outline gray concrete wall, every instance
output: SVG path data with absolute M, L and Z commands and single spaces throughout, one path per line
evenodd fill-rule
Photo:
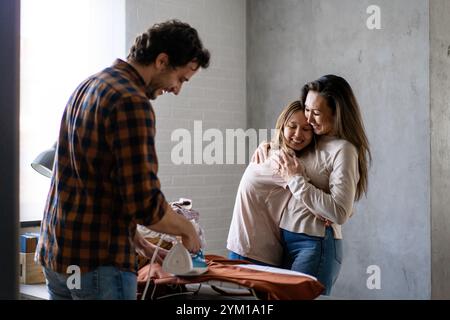
M 446 0 L 430 0 L 430 44 L 431 48 L 430 71 L 431 122 L 431 193 L 432 261 L 432 298 L 439 299 L 450 299 L 450 252 L 448 246 L 450 242 L 450 220 L 449 216 L 450 206 L 450 156 L 450 91 L 450 32 L 450 2 Z
M 335 73 L 345 77 L 352 86 L 360 103 L 373 155 L 373 165 L 370 171 L 368 196 L 356 205 L 356 214 L 343 228 L 345 243 L 345 259 L 333 296 L 344 298 L 423 299 L 431 296 L 430 261 L 430 180 L 429 45 L 429 25 L 428 2 L 421 0 L 380 0 L 375 2 L 381 9 L 381 30 L 370 30 L 366 27 L 367 9 L 374 1 L 336 0 L 247 0 L 247 100 L 249 128 L 272 128 L 277 116 L 284 105 L 298 96 L 301 85 L 324 74 Z M 367 289 L 366 282 L 369 275 L 365 272 L 371 264 L 381 268 L 381 289 Z
M 155 23 L 176 18 L 189 23 L 197 29 L 206 48 L 210 49 L 212 55 L 210 67 L 206 70 L 202 70 L 188 83 L 184 85 L 182 93 L 178 96 L 167 95 L 159 98 L 153 102 L 156 114 L 156 126 L 157 130 L 156 145 L 160 166 L 159 176 L 161 180 L 163 193 L 170 202 L 181 197 L 193 199 L 194 208 L 200 212 L 200 221 L 205 230 L 208 253 L 226 254 L 225 248 L 237 187 L 246 165 L 196 164 L 189 164 L 174 165 L 171 159 L 171 150 L 179 143 L 171 141 L 171 133 L 178 128 L 187 128 L 194 137 L 194 121 L 201 120 L 203 133 L 210 128 L 216 128 L 225 135 L 225 129 L 246 128 L 246 36 L 245 31 L 246 25 L 245 0 L 127 0 L 126 5 L 126 33 L 127 49 L 131 46 L 136 36 Z M 205 148 L 210 142 L 191 141 Z

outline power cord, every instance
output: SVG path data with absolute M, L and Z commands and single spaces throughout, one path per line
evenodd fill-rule
M 148 274 L 146 284 L 141 300 L 145 300 L 145 299 L 147 292 L 151 279 L 150 274 L 151 276 L 152 267 L 157 255 L 157 253 L 160 247 L 162 242 L 165 235 L 161 235 L 161 236 L 156 246 L 155 250 L 153 254 L 150 262 Z M 153 294 L 152 295 L 153 297 Z

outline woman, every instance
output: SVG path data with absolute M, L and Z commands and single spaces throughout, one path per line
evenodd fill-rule
M 367 192 L 368 180 L 368 167 L 371 157 L 368 140 L 366 136 L 358 104 L 351 88 L 344 78 L 333 75 L 327 75 L 303 86 L 300 99 L 305 106 L 305 115 L 317 138 L 314 150 L 302 153 L 299 159 L 286 154 L 281 154 L 278 163 L 281 173 L 293 195 L 280 221 L 281 234 L 284 251 L 284 267 L 315 276 L 326 288 L 325 294 L 329 295 L 340 271 L 343 252 L 341 226 L 353 214 L 353 203 Z M 258 155 L 262 154 L 260 146 Z
M 229 258 L 234 259 L 244 259 L 259 264 L 265 265 L 280 266 L 283 259 L 283 251 L 279 228 L 279 223 L 283 209 L 285 208 L 292 194 L 286 187 L 286 182 L 273 171 L 279 169 L 275 161 L 275 156 L 282 150 L 287 153 L 297 154 L 311 143 L 313 135 L 312 128 L 307 122 L 303 106 L 298 100 L 289 105 L 281 112 L 276 124 L 276 135 L 267 161 L 260 164 L 250 163 L 244 173 L 240 183 L 237 195 L 227 243 L 227 247 L 230 251 Z

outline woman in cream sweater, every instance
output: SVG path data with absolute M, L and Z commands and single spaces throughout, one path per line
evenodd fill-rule
M 339 273 L 343 257 L 341 226 L 352 216 L 354 200 L 358 200 L 367 192 L 368 180 L 368 168 L 371 158 L 368 140 L 366 136 L 358 104 L 350 86 L 344 78 L 333 75 L 327 75 L 303 86 L 300 99 L 305 106 L 305 114 L 317 138 L 314 150 L 304 153 L 298 158 L 282 153 L 278 162 L 281 175 L 287 183 L 293 195 L 281 218 L 280 223 L 284 253 L 284 267 L 316 276 L 326 288 L 325 294 L 330 294 Z

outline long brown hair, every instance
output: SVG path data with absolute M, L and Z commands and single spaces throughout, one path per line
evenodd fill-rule
M 303 86 L 301 93 L 301 100 L 304 105 L 309 91 L 315 91 L 321 96 L 326 99 L 328 106 L 332 109 L 334 117 L 334 127 L 337 133 L 338 138 L 345 139 L 354 145 L 358 152 L 358 167 L 360 177 L 357 186 L 355 200 L 359 200 L 363 194 L 367 194 L 368 186 L 368 169 L 372 159 L 368 141 L 362 119 L 358 103 L 351 87 L 344 78 L 334 75 L 326 75 Z

